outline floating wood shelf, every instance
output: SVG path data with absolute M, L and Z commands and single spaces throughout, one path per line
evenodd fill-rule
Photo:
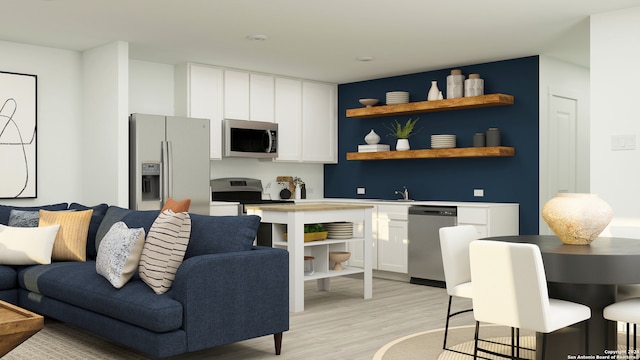
M 427 149 L 400 151 L 370 152 L 351 152 L 346 154 L 346 160 L 381 160 L 404 159 L 439 158 L 466 158 L 489 157 L 507 157 L 514 156 L 514 147 L 480 147 L 458 148 L 436 149 Z
M 400 115 L 415 114 L 429 112 L 454 110 L 511 105 L 514 103 L 514 96 L 505 94 L 490 94 L 486 95 L 442 100 L 416 102 L 401 104 L 375 106 L 368 108 L 346 109 L 346 117 L 363 118 L 368 118 Z

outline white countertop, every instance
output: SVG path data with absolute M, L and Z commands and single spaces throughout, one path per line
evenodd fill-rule
M 321 199 L 298 199 L 294 201 L 297 203 L 316 202 L 343 202 L 382 205 L 393 205 L 416 206 L 420 205 L 433 206 L 455 206 L 476 207 L 497 206 L 511 206 L 516 203 L 502 203 L 480 202 L 467 202 L 445 201 L 437 201 L 415 200 L 411 201 L 395 200 L 372 199 L 336 198 L 323 198 Z

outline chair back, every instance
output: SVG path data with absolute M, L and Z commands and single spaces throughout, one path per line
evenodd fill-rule
M 461 225 L 457 226 L 445 227 L 439 229 L 440 244 L 446 285 L 448 294 L 453 296 L 452 289 L 461 284 L 466 283 L 471 281 L 470 265 L 469 260 L 469 246 L 472 241 L 478 239 L 477 231 L 474 225 Z
M 470 244 L 470 264 L 473 294 L 473 308 L 474 316 L 477 321 L 486 322 L 507 326 L 546 332 L 550 307 L 544 267 L 539 247 L 533 244 L 515 243 L 485 240 L 476 240 Z

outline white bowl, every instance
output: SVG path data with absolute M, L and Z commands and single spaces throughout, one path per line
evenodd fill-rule
M 359 102 L 363 105 L 364 105 L 368 108 L 373 106 L 377 104 L 380 101 L 377 99 L 363 98 L 365 99 L 360 99 Z

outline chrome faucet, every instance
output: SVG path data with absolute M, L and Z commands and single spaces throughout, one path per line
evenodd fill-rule
M 398 190 L 395 190 L 394 194 L 399 195 L 400 195 L 404 198 L 401 199 L 406 201 L 409 200 L 409 194 L 408 189 L 404 186 L 402 191 Z

